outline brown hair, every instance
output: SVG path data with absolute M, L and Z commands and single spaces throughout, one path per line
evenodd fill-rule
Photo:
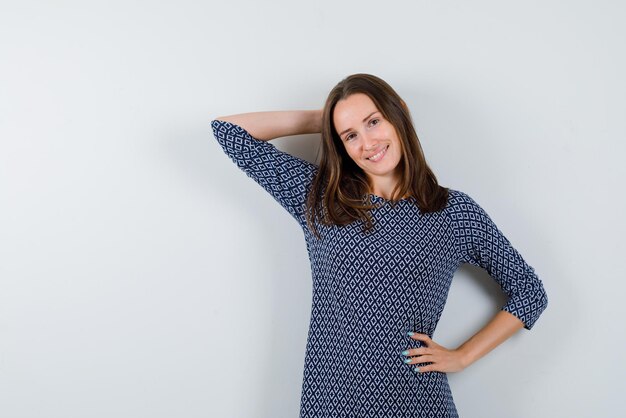
M 307 199 L 306 222 L 317 238 L 321 238 L 315 224 L 315 219 L 320 218 L 323 225 L 338 225 L 343 226 L 359 219 L 365 222 L 365 232 L 370 231 L 373 225 L 369 210 L 377 206 L 367 203 L 368 194 L 371 186 L 365 173 L 349 156 L 336 130 L 332 117 L 337 102 L 355 93 L 364 93 L 372 100 L 385 119 L 394 126 L 400 140 L 402 155 L 398 168 L 402 178 L 393 190 L 391 199 L 392 205 L 396 204 L 401 196 L 414 197 L 416 204 L 422 213 L 438 211 L 446 205 L 448 198 L 448 189 L 439 185 L 434 174 L 427 164 L 407 106 L 393 88 L 383 80 L 373 75 L 359 73 L 350 75 L 339 82 L 330 92 L 323 109 L 321 134 L 322 144 L 322 158 Z

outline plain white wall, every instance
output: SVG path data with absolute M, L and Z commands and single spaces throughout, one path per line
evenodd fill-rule
M 310 266 L 301 229 L 285 210 L 225 156 L 210 132 L 209 120 L 221 115 L 251 111 L 320 108 L 333 85 L 350 73 L 368 72 L 386 79 L 408 103 L 428 160 L 442 184 L 472 194 L 541 277 L 549 296 L 549 306 L 532 331 L 522 330 L 464 371 L 448 375 L 461 417 L 623 417 L 625 315 L 623 270 L 625 226 L 624 171 L 626 101 L 624 3 L 617 1 L 490 1 L 322 2 L 264 1 L 197 2 L 179 1 L 1 2 L 0 16 L 0 417 L 297 417 L 311 298 Z M 458 270 L 434 340 L 449 347 L 457 346 L 487 322 L 505 299 L 484 271 L 467 266 Z M 271 141 L 284 150 L 315 162 L 319 137 L 308 135 Z M 359 361 L 359 353 L 346 353 L 346 361 Z

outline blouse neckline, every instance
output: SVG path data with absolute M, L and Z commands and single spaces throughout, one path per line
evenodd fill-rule
M 367 193 L 371 200 L 376 201 L 381 201 L 385 203 L 389 203 L 393 201 L 391 199 L 387 199 L 381 196 L 376 195 L 371 193 Z M 412 198 L 414 197 L 410 196 L 408 197 L 399 199 L 398 203 L 399 202 L 408 201 L 414 199 Z

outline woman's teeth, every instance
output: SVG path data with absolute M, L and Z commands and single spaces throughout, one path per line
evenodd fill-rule
M 385 148 L 375 155 L 365 159 L 376 162 L 380 160 L 386 152 L 386 151 L 388 147 L 387 145 Z

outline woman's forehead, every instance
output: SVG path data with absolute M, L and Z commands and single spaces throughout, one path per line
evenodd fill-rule
M 374 102 L 366 95 L 362 93 L 356 93 L 338 101 L 334 109 L 333 118 L 336 127 L 339 132 L 345 129 L 354 128 L 355 126 L 365 122 L 371 116 L 379 111 Z

